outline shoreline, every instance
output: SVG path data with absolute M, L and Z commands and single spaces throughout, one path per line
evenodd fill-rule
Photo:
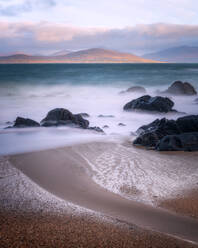
M 45 151 L 29 153 L 12 156 L 8 160 L 35 182 L 43 188 L 65 200 L 114 218 L 148 229 L 179 237 L 185 239 L 198 242 L 198 222 L 194 219 L 174 214 L 166 210 L 145 205 L 134 201 L 128 200 L 105 189 L 96 184 L 89 178 L 85 172 L 85 167 L 88 166 L 86 162 L 73 147 L 66 147 L 68 148 L 53 149 Z M 80 147 L 85 149 L 85 145 Z

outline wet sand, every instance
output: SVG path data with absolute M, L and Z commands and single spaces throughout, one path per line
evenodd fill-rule
M 152 230 L 194 242 L 198 242 L 198 223 L 195 219 L 178 215 L 162 209 L 149 206 L 129 200 L 123 198 L 102 188 L 92 181 L 87 172 L 89 170 L 89 166 L 80 154 L 73 149 L 73 147 L 68 147 L 66 148 L 61 148 L 12 156 L 9 158 L 10 162 L 39 185 L 48 191 L 61 198 L 73 203 L 98 212 L 125 222 L 136 225 L 143 228 Z
M 163 208 L 169 209 L 172 211 L 182 214 L 186 216 L 192 217 L 198 219 L 198 190 L 190 190 L 183 192 L 183 195 L 179 195 L 177 198 L 167 199 L 163 201 L 159 202 L 159 204 L 158 205 Z

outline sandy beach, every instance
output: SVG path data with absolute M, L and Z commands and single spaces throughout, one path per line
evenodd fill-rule
M 153 247 L 195 247 L 198 240 L 198 221 L 194 218 L 186 217 L 185 215 L 196 216 L 196 206 L 198 206 L 198 201 L 192 200 L 189 193 L 188 206 L 193 204 L 194 208 L 186 208 L 186 204 L 184 204 L 177 199 L 172 199 L 168 204 L 164 203 L 160 203 L 164 209 L 137 201 L 127 199 L 104 188 L 94 182 L 92 178 L 93 170 L 89 164 L 107 145 L 112 151 L 116 144 L 112 143 L 106 143 L 96 142 L 94 143 L 84 144 L 68 147 L 28 153 L 4 157 L 1 160 L 1 172 L 2 176 L 0 181 L 2 184 L 1 191 L 1 242 L 4 247 L 11 247 L 10 244 L 15 241 L 17 245 L 23 236 L 25 244 L 29 247 L 30 242 L 37 242 L 36 240 L 42 240 L 46 246 L 50 244 L 67 247 L 149 247 L 149 245 Z M 183 159 L 188 155 L 188 160 L 195 157 L 196 153 L 190 154 L 183 154 Z M 23 226 L 31 224 L 31 231 L 27 233 Z M 9 185 L 9 177 L 16 177 L 16 182 Z M 67 233 L 72 231 L 73 238 L 69 238 Z M 48 232 L 52 232 L 52 230 L 58 230 L 50 234 L 50 240 Z M 83 232 L 85 234 L 79 237 L 79 232 Z M 96 238 L 99 232 L 102 238 Z M 14 232 L 7 232 L 9 227 Z M 67 220 L 65 224 L 65 219 L 70 219 L 69 224 Z M 5 233 L 8 235 L 5 241 Z M 140 154 L 144 151 L 139 149 Z M 145 153 L 152 153 L 150 150 Z

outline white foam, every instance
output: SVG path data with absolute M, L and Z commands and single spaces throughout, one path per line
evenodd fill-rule
M 193 189 L 197 188 L 198 174 L 198 169 L 196 160 L 189 159 L 189 156 L 183 156 L 163 154 L 157 152 L 151 151 L 140 150 L 133 147 L 127 147 L 117 143 L 109 145 L 106 143 L 96 148 L 100 151 L 96 152 L 93 146 L 88 149 L 93 149 L 92 152 L 85 150 L 83 153 L 81 149 L 81 154 L 86 160 L 92 168 L 92 177 L 95 182 L 105 188 L 126 198 L 144 202 L 148 204 L 154 205 L 161 200 L 173 197 L 183 193 L 184 190 Z
M 128 135 L 140 126 L 159 118 L 165 117 L 163 114 L 149 114 L 133 112 L 130 113 L 123 111 L 123 107 L 127 102 L 142 95 L 129 93 L 125 94 L 119 94 L 120 91 L 126 89 L 126 86 L 122 87 L 110 86 L 91 86 L 86 85 L 82 86 L 62 85 L 40 85 L 25 86 L 19 85 L 15 90 L 12 88 L 4 88 L 0 93 L 0 107 L 1 111 L 0 120 L 0 154 L 6 154 L 26 151 L 35 150 L 72 144 L 74 143 L 97 138 L 97 136 L 92 133 L 80 131 L 79 132 L 74 129 L 63 128 L 53 129 L 42 128 L 23 130 L 4 130 L 3 128 L 10 124 L 4 124 L 8 121 L 14 121 L 17 116 L 34 119 L 39 122 L 45 117 L 49 110 L 59 107 L 68 109 L 73 113 L 78 113 L 85 112 L 89 114 L 90 126 L 97 126 L 102 127 L 107 124 L 109 128 L 104 129 L 107 135 L 115 134 Z M 192 114 L 197 113 L 197 105 L 193 104 L 194 97 L 172 97 L 176 103 L 174 107 L 180 111 Z M 155 95 L 156 87 L 147 88 L 148 94 Z M 98 118 L 99 114 L 106 115 L 114 115 L 114 118 Z M 177 118 L 179 115 L 169 114 L 167 118 Z M 118 126 L 119 123 L 123 123 L 127 126 Z

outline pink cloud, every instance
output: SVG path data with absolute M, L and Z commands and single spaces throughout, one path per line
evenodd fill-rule
M 28 52 L 37 51 L 46 51 L 63 49 L 76 49 L 96 47 L 102 47 L 116 49 L 123 51 L 139 51 L 139 52 L 158 50 L 174 46 L 198 44 L 198 25 L 187 25 L 165 24 L 161 23 L 148 25 L 138 25 L 131 27 L 117 29 L 103 28 L 93 28 L 95 27 L 85 28 L 72 26 L 61 24 L 54 24 L 47 22 L 34 23 L 30 22 L 17 22 L 13 23 L 5 22 L 0 22 L 0 39 L 1 45 L 0 52 L 3 52 L 1 50 L 11 51 L 23 49 Z

